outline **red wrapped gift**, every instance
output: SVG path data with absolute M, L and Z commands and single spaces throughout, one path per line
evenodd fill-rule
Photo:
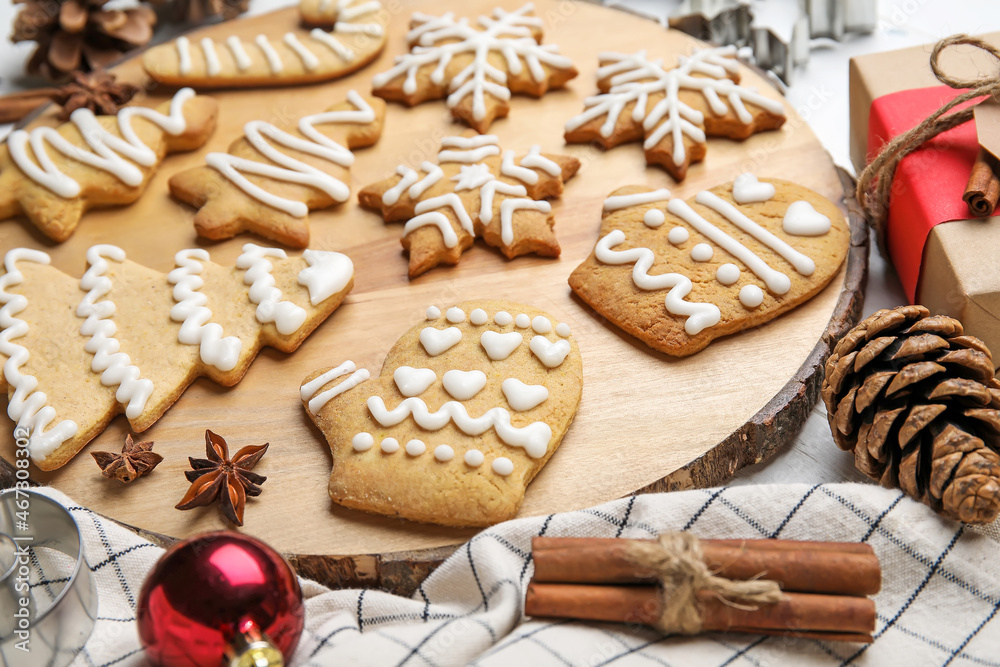
M 889 257 L 911 302 L 924 304 L 933 311 L 961 319 L 969 333 L 980 337 L 994 350 L 1000 351 L 1000 273 L 997 269 L 997 254 L 1000 250 L 1000 223 L 990 218 L 972 217 L 962 197 L 979 149 L 975 125 L 971 121 L 934 137 L 899 163 L 893 183 L 886 234 Z M 947 102 L 964 92 L 940 85 L 929 66 L 930 45 L 852 58 L 850 72 L 851 142 L 852 159 L 859 173 L 888 140 L 913 128 Z M 968 47 L 954 47 L 943 53 L 940 63 L 947 73 L 966 79 L 998 74 L 996 61 Z M 1000 32 L 982 36 L 989 43 L 1000 44 Z

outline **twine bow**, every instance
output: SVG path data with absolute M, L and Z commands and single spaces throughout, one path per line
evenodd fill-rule
M 900 161 L 927 141 L 940 134 L 973 119 L 974 106 L 951 112 L 955 107 L 975 98 L 985 96 L 1000 97 L 1000 50 L 977 38 L 962 34 L 957 34 L 941 40 L 935 45 L 930 58 L 930 66 L 938 80 L 954 89 L 968 89 L 944 105 L 914 128 L 894 138 L 884 146 L 879 154 L 863 171 L 858 180 L 856 195 L 869 220 L 876 230 L 876 236 L 881 252 L 886 253 L 886 225 L 891 190 L 895 172 Z M 970 80 L 958 79 L 943 72 L 938 62 L 940 55 L 946 48 L 962 44 L 974 46 L 990 54 L 998 63 L 997 73 Z
M 657 627 L 664 633 L 698 634 L 702 629 L 702 620 L 696 595 L 699 590 L 709 590 L 727 605 L 745 609 L 776 602 L 782 597 L 778 582 L 760 579 L 738 581 L 716 576 L 704 562 L 699 539 L 687 532 L 672 532 L 659 535 L 658 541 L 634 541 L 629 544 L 628 551 L 629 558 L 636 566 L 648 569 L 656 575 L 663 587 L 663 602 L 661 614 Z

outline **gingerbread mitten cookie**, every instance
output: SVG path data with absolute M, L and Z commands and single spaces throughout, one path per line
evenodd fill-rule
M 485 133 L 494 120 L 508 115 L 511 93 L 522 93 L 539 98 L 550 89 L 559 88 L 578 74 L 571 61 L 558 53 L 558 48 L 552 45 L 541 45 L 542 23 L 530 3 L 511 13 L 497 7 L 491 16 L 480 16 L 475 25 L 464 19 L 456 20 L 452 11 L 438 17 L 417 13 L 413 15 L 407 39 L 411 52 L 397 57 L 394 67 L 373 77 L 373 93 L 388 100 L 401 101 L 410 107 L 428 100 L 445 98 L 453 116 L 464 121 L 478 132 Z
M 386 104 L 380 99 L 363 97 L 353 90 L 348 92 L 347 99 L 323 112 L 302 117 L 295 126 L 283 129 L 264 121 L 253 121 L 245 125 L 245 135 L 230 146 L 228 153 L 209 153 L 205 158 L 207 166 L 190 169 L 172 176 L 169 181 L 170 192 L 177 198 L 200 209 L 193 219 L 198 235 L 215 240 L 229 238 L 246 230 L 290 246 L 304 248 L 309 244 L 308 212 L 346 201 L 349 196 L 349 168 L 355 159 L 350 149 L 370 146 L 380 138 Z
M 64 241 L 72 234 L 84 213 L 91 209 L 132 203 L 140 197 L 167 153 L 193 150 L 202 146 L 214 130 L 218 107 L 214 99 L 195 95 L 193 90 L 186 88 L 177 92 L 172 99 L 154 108 L 131 106 L 121 109 L 116 116 L 96 116 L 87 108 L 73 111 L 69 121 L 56 128 L 46 127 L 13 131 L 0 149 L 0 220 L 23 214 L 45 235 L 58 242 Z
M 678 182 L 685 178 L 689 165 L 704 160 L 707 148 L 707 136 L 744 139 L 757 132 L 779 128 L 786 120 L 782 102 L 738 84 L 740 76 L 735 46 L 697 50 L 689 57 L 680 57 L 677 67 L 664 69 L 662 59 L 648 60 L 645 50 L 633 54 L 605 53 L 600 55 L 600 67 L 597 71 L 599 94 L 585 100 L 586 111 L 566 122 L 564 139 L 569 143 L 586 143 L 595 141 L 604 148 L 642 139 L 647 164 L 660 164 Z
M 582 360 L 568 327 L 538 309 L 503 301 L 473 301 L 450 307 L 443 315 L 437 307 L 428 308 L 427 319 L 406 332 L 391 349 L 377 378 L 350 362 L 311 373 L 302 384 L 301 395 L 306 410 L 329 441 L 334 460 L 329 489 L 332 500 L 347 507 L 420 521 L 455 526 L 484 526 L 512 518 L 520 506 L 527 486 L 556 450 L 575 415 L 582 392 Z
M 551 257 L 559 256 L 560 249 L 553 230 L 554 223 L 548 198 L 561 195 L 564 182 L 576 174 L 580 164 L 577 159 L 569 156 L 542 154 L 539 146 L 533 146 L 525 155 L 517 156 L 513 150 L 502 151 L 495 135 L 480 135 L 471 137 L 448 137 L 442 140 L 437 164 L 425 161 L 418 171 L 400 164 L 396 176 L 363 188 L 359 194 L 361 206 L 379 211 L 387 222 L 406 220 L 401 243 L 409 251 L 409 277 L 413 278 L 440 264 L 456 264 L 478 235 L 490 246 L 499 248 L 508 259 L 530 253 Z
M 252 41 L 232 35 L 219 42 L 208 37 L 197 39 L 182 36 L 171 42 L 151 48 L 143 55 L 143 66 L 153 79 L 165 84 L 220 88 L 294 85 L 336 79 L 366 66 L 380 54 L 385 44 L 389 13 L 378 0 L 303 0 L 300 6 L 300 19 L 307 27 L 289 25 L 288 30 L 257 34 Z
M 177 267 L 166 275 L 126 259 L 124 250 L 112 245 L 95 245 L 87 251 L 88 270 L 79 281 L 50 266 L 47 253 L 19 247 L 6 253 L 0 285 L 0 358 L 6 357 L 0 388 L 6 388 L 9 417 L 28 433 L 28 453 L 43 471 L 63 466 L 107 425 L 114 416 L 124 411 L 135 433 L 151 427 L 197 377 L 206 376 L 227 387 L 238 383 L 261 348 L 267 345 L 288 353 L 295 350 L 318 325 L 337 308 L 353 284 L 352 260 L 337 252 L 306 251 L 301 257 L 288 258 L 283 250 L 246 244 L 232 268 L 211 263 L 205 249 L 181 250 L 175 257 Z
M 733 182 L 703 191 L 686 201 L 672 197 L 668 190 L 631 186 L 615 191 L 605 202 L 599 241 L 590 257 L 575 269 L 568 280 L 573 290 L 602 316 L 656 350 L 677 356 L 693 355 L 716 338 L 767 322 L 816 295 L 837 273 L 850 247 L 850 230 L 839 209 L 829 200 L 806 188 L 787 181 L 743 174 Z

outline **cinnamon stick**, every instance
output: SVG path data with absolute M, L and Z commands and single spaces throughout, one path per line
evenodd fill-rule
M 976 160 L 973 166 L 969 180 L 962 198 L 966 203 L 971 214 L 978 217 L 987 217 L 992 215 L 1000 198 L 1000 165 L 995 157 L 981 146 Z
M 875 603 L 866 598 L 795 593 L 783 593 L 780 602 L 750 610 L 728 605 L 709 592 L 703 590 L 697 596 L 704 631 L 737 632 L 759 634 L 778 634 L 869 642 L 875 627 Z M 656 626 L 663 612 L 663 602 L 659 588 L 654 586 L 595 586 L 576 584 L 551 584 L 532 581 L 528 586 L 525 603 L 525 615 L 535 617 L 568 618 Z
M 719 576 L 730 579 L 745 580 L 761 577 L 778 582 L 785 591 L 863 596 L 874 594 L 880 589 L 881 577 L 879 562 L 870 545 L 759 540 L 700 540 L 705 564 Z M 533 538 L 534 581 L 548 583 L 604 583 L 611 584 L 648 583 L 656 581 L 655 573 L 636 566 L 628 556 L 628 540 L 609 538 L 541 538 Z
M 51 101 L 51 96 L 59 90 L 55 88 L 43 88 L 6 95 L 0 98 L 0 123 L 8 123 L 17 122 L 42 105 Z

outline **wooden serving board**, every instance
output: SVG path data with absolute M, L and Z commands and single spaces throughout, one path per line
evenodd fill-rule
M 565 88 L 537 100 L 515 96 L 510 116 L 491 127 L 503 146 L 523 151 L 538 142 L 544 151 L 574 154 L 584 165 L 553 206 L 562 255 L 558 260 L 524 257 L 509 261 L 479 242 L 455 268 L 437 268 L 411 282 L 399 240 L 402 225 L 387 224 L 352 201 L 335 208 L 311 213 L 312 248 L 342 251 L 355 260 L 356 284 L 344 304 L 292 356 L 265 349 L 239 385 L 226 389 L 201 378 L 141 439 L 151 439 L 165 460 L 151 475 L 127 486 L 102 478 L 89 450 L 118 450 L 129 427 L 122 416 L 63 469 L 33 475 L 100 513 L 152 533 L 178 538 L 227 526 L 215 506 L 183 512 L 173 509 L 189 485 L 183 476 L 188 456 L 203 456 L 206 427 L 224 436 L 233 448 L 270 441 L 271 448 L 256 470 L 268 477 L 261 496 L 248 502 L 244 530 L 289 553 L 306 574 L 326 580 L 406 585 L 443 551 L 426 551 L 461 543 L 475 531 L 423 525 L 344 509 L 331 502 L 326 490 L 332 462 L 327 443 L 305 414 L 299 399 L 299 383 L 310 371 L 349 359 L 376 372 L 393 342 L 434 304 L 442 308 L 470 298 L 499 298 L 534 304 L 570 325 L 584 357 L 585 384 L 579 412 L 559 450 L 528 490 L 521 516 L 580 509 L 636 492 L 722 484 L 738 469 L 770 455 L 792 438 L 815 402 L 828 342 L 856 320 L 865 270 L 867 235 L 854 219 L 854 245 L 846 267 L 820 295 L 777 321 L 713 343 L 695 356 L 678 360 L 654 352 L 604 322 L 571 294 L 566 278 L 596 243 L 604 196 L 623 184 L 668 187 L 682 199 L 750 169 L 758 175 L 791 178 L 844 205 L 845 186 L 818 140 L 790 106 L 786 126 L 740 143 L 710 139 L 706 162 L 692 167 L 685 182 L 676 185 L 660 168 L 646 168 L 639 143 L 604 151 L 588 145 L 563 145 L 563 123 L 583 109 L 583 98 L 594 94 L 598 51 L 633 51 L 641 47 L 669 62 L 699 45 L 693 39 L 636 16 L 584 3 L 536 0 L 536 11 L 545 21 L 545 38 L 573 59 L 581 74 Z M 251 119 L 287 122 L 342 100 L 349 88 L 368 93 L 372 75 L 389 67 L 394 56 L 403 52 L 410 11 L 441 12 L 442 3 L 412 2 L 392 16 L 387 49 L 373 65 L 343 80 L 301 87 L 219 92 L 220 126 L 203 150 L 167 157 L 142 199 L 130 206 L 87 214 L 69 241 L 54 246 L 23 221 L 0 222 L 0 247 L 7 249 L 23 245 L 47 250 L 58 268 L 77 277 L 83 274 L 85 249 L 96 243 L 116 243 L 135 261 L 163 272 L 171 270 L 176 250 L 206 246 L 217 263 L 233 262 L 246 242 L 268 243 L 248 234 L 220 243 L 206 243 L 194 234 L 191 209 L 169 198 L 166 183 L 171 174 L 203 163 L 207 151 L 224 151 Z M 390 103 L 381 142 L 357 153 L 351 190 L 392 175 L 397 164 L 433 160 L 441 138 L 466 129 L 452 120 L 443 102 L 429 102 L 411 109 Z M 284 31 L 296 22 L 296 8 L 205 28 L 195 36 L 251 38 L 262 31 Z M 136 58 L 115 69 L 120 77 L 145 84 L 149 93 L 143 104 L 157 104 L 175 91 L 150 84 Z M 469 0 L 457 12 L 471 17 L 489 12 L 498 0 Z M 744 67 L 744 82 L 779 97 L 766 80 Z M 6 421 L 0 454 L 13 461 L 12 426 Z M 34 123 L 55 124 L 50 111 Z

